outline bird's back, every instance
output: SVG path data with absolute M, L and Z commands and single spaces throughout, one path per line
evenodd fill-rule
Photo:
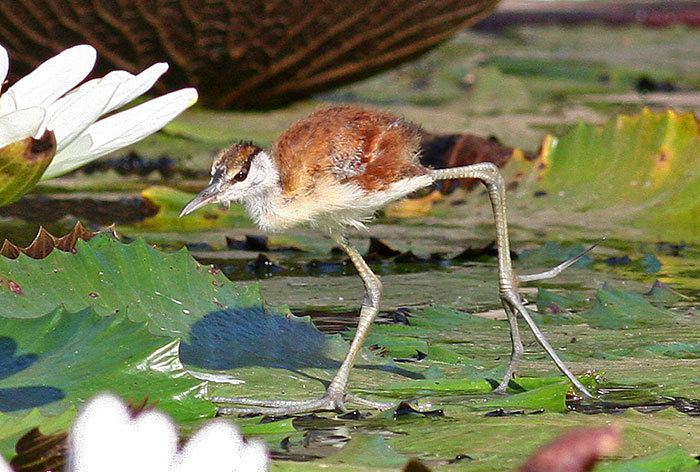
M 311 194 L 320 181 L 326 182 L 331 178 L 342 184 L 352 184 L 368 192 L 386 191 L 398 182 L 409 178 L 427 175 L 428 170 L 417 162 L 420 148 L 420 127 L 388 113 L 371 111 L 349 106 L 340 106 L 320 110 L 295 123 L 278 138 L 272 149 L 272 155 L 278 166 L 283 195 L 288 198 Z

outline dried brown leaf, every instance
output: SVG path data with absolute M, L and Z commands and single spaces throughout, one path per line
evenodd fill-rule
M 519 468 L 517 472 L 586 472 L 591 470 L 598 460 L 618 450 L 621 445 L 622 440 L 620 431 L 614 427 L 599 427 L 597 428 L 585 428 L 574 430 L 558 437 L 554 441 L 538 450 L 524 465 Z
M 425 165 L 436 168 L 456 167 L 470 165 L 485 162 L 491 162 L 499 166 L 503 165 L 517 152 L 522 152 L 512 148 L 503 146 L 496 140 L 469 134 L 433 134 L 427 132 L 423 134 L 421 145 L 421 162 Z M 470 188 L 478 182 L 473 179 L 460 179 L 441 182 L 441 191 L 448 192 L 458 187 Z M 532 160 L 536 156 L 532 154 L 524 154 L 525 159 Z
M 62 472 L 65 468 L 67 448 L 67 432 L 45 435 L 40 432 L 38 428 L 34 428 L 19 439 L 15 447 L 16 455 L 10 462 L 12 469 L 16 472 L 46 472 L 51 471 L 58 472 Z
M 402 472 L 431 472 L 431 469 L 424 464 L 424 463 L 417 459 L 413 458 L 403 468 Z
M 12 259 L 16 259 L 22 253 L 34 259 L 42 259 L 48 256 L 54 248 L 67 252 L 73 251 L 78 240 L 88 241 L 99 233 L 86 230 L 79 221 L 69 233 L 61 237 L 55 237 L 41 226 L 38 232 L 32 243 L 25 248 L 20 247 L 7 240 L 5 240 L 0 248 L 0 255 Z M 116 237 L 113 226 L 106 230 Z

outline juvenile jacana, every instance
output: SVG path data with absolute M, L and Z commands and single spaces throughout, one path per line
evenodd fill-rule
M 294 124 L 277 139 L 269 151 L 250 143 L 237 143 L 219 155 L 212 164 L 210 184 L 185 206 L 180 216 L 186 215 L 210 203 L 241 202 L 254 221 L 264 230 L 280 231 L 305 222 L 322 229 L 348 254 L 364 283 L 365 293 L 357 330 L 344 361 L 321 398 L 301 401 L 279 400 L 256 400 L 241 398 L 213 398 L 214 402 L 248 406 L 221 408 L 222 413 L 260 412 L 279 415 L 321 410 L 347 411 L 345 403 L 349 401 L 381 409 L 390 405 L 359 399 L 348 392 L 348 377 L 379 308 L 381 282 L 345 236 L 347 227 L 362 228 L 375 211 L 388 203 L 440 180 L 474 178 L 485 184 L 492 206 L 496 227 L 500 297 L 509 321 L 512 346 L 512 355 L 504 378 L 495 391 L 504 392 L 524 351 L 517 324 L 518 314 L 524 318 L 537 340 L 558 367 L 585 396 L 592 396 L 561 360 L 538 328 L 525 308 L 517 291 L 518 282 L 554 277 L 578 258 L 572 259 L 545 273 L 517 277 L 512 270 L 506 219 L 504 181 L 497 167 L 490 163 L 443 169 L 429 169 L 418 162 L 421 128 L 392 114 L 347 106 L 338 106 L 317 111 Z

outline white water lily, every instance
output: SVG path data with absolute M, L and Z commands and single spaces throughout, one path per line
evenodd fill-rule
M 122 71 L 114 71 L 99 79 L 93 79 L 78 86 L 93 69 L 98 54 L 91 45 L 79 45 L 68 49 L 43 63 L 29 74 L 18 81 L 0 96 L 0 148 L 30 136 L 40 138 L 46 130 L 54 131 L 57 143 L 57 152 L 41 179 L 46 180 L 66 173 L 106 154 L 138 141 L 160 129 L 198 100 L 197 91 L 192 88 L 180 89 L 102 119 L 98 118 L 127 104 L 147 91 L 168 68 L 167 63 L 157 63 L 137 75 Z M 0 84 L 5 81 L 9 68 L 9 58 L 6 50 L 0 45 Z
M 70 472 L 201 472 L 265 472 L 269 466 L 269 455 L 266 447 L 262 442 L 254 441 L 246 442 L 233 422 L 223 419 L 210 420 L 182 448 L 178 449 L 178 431 L 176 426 L 166 414 L 156 410 L 149 410 L 133 416 L 125 404 L 118 397 L 104 392 L 90 400 L 78 415 L 69 436 L 68 465 L 66 470 Z

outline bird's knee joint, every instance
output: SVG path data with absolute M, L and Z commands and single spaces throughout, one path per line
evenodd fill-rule
M 367 290 L 371 293 L 380 293 L 382 289 L 382 284 L 379 278 L 376 275 L 372 274 L 367 277 L 363 279 Z

